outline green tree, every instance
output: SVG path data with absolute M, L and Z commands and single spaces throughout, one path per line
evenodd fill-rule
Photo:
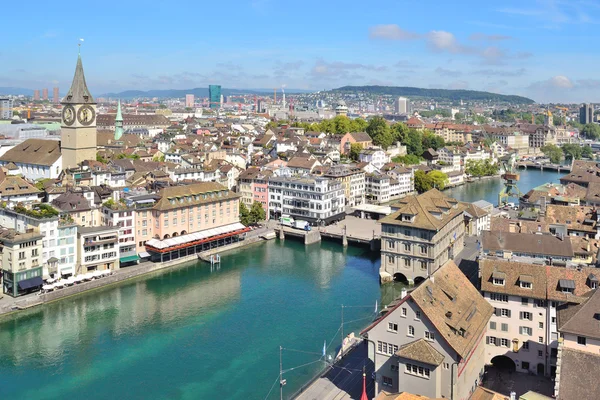
M 583 151 L 581 146 L 577 144 L 564 144 L 562 147 L 562 152 L 564 153 L 565 159 L 572 159 L 570 160 L 576 159 L 574 160 L 580 159 L 582 155 L 582 151 Z
M 445 146 L 445 141 L 442 137 L 433 133 L 434 132 L 426 131 L 422 133 L 422 148 L 423 150 L 427 149 L 432 148 L 437 151 L 439 149 Z
M 356 119 L 351 120 L 351 132 L 365 132 L 366 128 L 367 128 L 368 124 L 365 120 L 360 118 L 356 118 Z
M 387 123 L 382 117 L 375 117 L 370 120 L 368 125 L 366 131 L 372 139 L 374 144 L 386 149 L 392 144 L 393 140 L 389 125 Z
M 424 171 L 420 170 L 416 170 L 414 174 L 414 184 L 415 190 L 419 193 L 423 193 L 429 190 L 433 187 L 433 183 L 431 179 Z
M 423 139 L 422 137 L 422 133 L 415 129 L 409 129 L 404 145 L 405 144 L 407 148 L 407 153 L 412 155 L 421 156 L 423 153 L 423 148 L 422 143 Z
M 440 171 L 435 170 L 428 173 L 427 172 L 427 177 L 431 180 L 432 186 L 440 190 L 444 189 L 448 183 L 448 175 Z
M 240 221 L 243 225 L 247 226 L 251 224 L 252 223 L 251 221 L 250 212 L 244 203 L 240 201 L 239 206 L 239 211 Z
M 587 138 L 587 139 L 596 140 L 600 138 L 600 125 L 599 125 L 591 123 L 590 124 L 586 124 L 582 127 L 581 132 L 581 134 Z
M 390 128 L 393 140 L 393 142 L 398 142 L 405 143 L 409 130 L 409 128 L 403 123 L 398 122 L 392 125 Z
M 405 155 L 407 156 L 398 156 L 393 158 L 392 161 L 393 162 L 408 165 L 415 165 L 420 164 L 421 160 L 422 160 L 421 157 L 415 155 L 409 154 Z
M 582 148 L 582 157 L 593 159 L 594 158 L 594 154 L 592 148 L 588 145 L 587 145 Z
M 266 219 L 266 213 L 261 202 L 255 201 L 252 205 L 249 214 L 251 224 L 252 223 L 257 223 Z
M 269 121 L 265 126 L 265 130 L 274 130 L 278 127 L 277 122 L 273 121 Z
M 361 144 L 359 143 L 352 143 L 350 147 L 349 158 L 354 161 L 358 161 L 360 152 L 363 148 Z
M 341 115 L 334 117 L 332 121 L 334 128 L 334 133 L 339 134 L 344 134 L 351 131 L 351 122 L 349 118 L 345 116 Z
M 549 158 L 552 163 L 560 163 L 563 153 L 561 149 L 557 146 L 552 144 L 547 144 L 541 148 L 541 150 L 544 154 L 545 156 Z
M 104 164 L 107 164 L 108 161 L 98 153 L 96 155 L 96 161 L 100 162 Z

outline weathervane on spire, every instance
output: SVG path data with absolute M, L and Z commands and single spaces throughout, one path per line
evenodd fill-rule
M 84 42 L 84 39 L 82 38 L 80 38 L 78 44 L 78 53 L 80 56 L 80 51 L 82 42 Z

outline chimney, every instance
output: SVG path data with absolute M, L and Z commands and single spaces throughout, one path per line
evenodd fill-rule
M 430 279 L 431 283 L 435 283 L 434 275 L 430 275 Z
M 510 400 L 516 400 L 516 393 L 513 391 L 511 391 L 510 394 Z
M 401 291 L 400 299 L 404 299 L 407 295 L 407 291 L 406 288 L 403 288 Z

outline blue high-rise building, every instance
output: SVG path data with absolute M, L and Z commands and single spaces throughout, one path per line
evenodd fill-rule
M 219 85 L 209 85 L 209 100 L 210 104 L 209 105 L 211 109 L 219 109 L 221 104 L 221 86 Z

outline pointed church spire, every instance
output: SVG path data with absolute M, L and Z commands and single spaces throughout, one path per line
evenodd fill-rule
M 114 137 L 115 141 L 119 141 L 123 134 L 123 120 L 120 100 L 118 100 L 117 115 L 116 113 L 115 124 L 115 133 Z
M 63 104 L 95 104 L 94 100 L 86 84 L 84 72 L 82 64 L 81 56 L 79 53 L 76 68 L 72 84 L 67 94 L 62 101 Z

